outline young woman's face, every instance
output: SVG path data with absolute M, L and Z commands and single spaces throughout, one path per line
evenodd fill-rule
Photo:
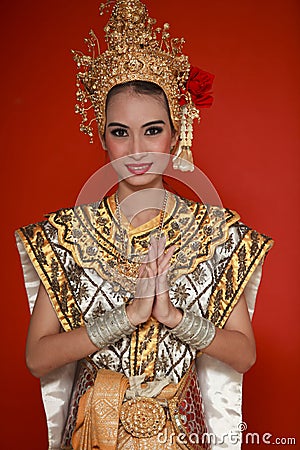
M 105 135 L 101 138 L 103 146 L 107 151 L 121 182 L 133 186 L 155 186 L 161 182 L 161 176 L 168 163 L 168 156 L 171 149 L 176 143 L 176 135 L 172 132 L 167 110 L 162 99 L 149 95 L 136 94 L 128 89 L 118 93 L 111 98 L 107 106 Z

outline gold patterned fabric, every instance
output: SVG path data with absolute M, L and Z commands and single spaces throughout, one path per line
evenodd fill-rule
M 136 279 L 123 276 L 118 270 L 118 256 L 122 249 L 114 196 L 103 199 L 100 203 L 61 210 L 50 214 L 45 221 L 22 228 L 16 232 L 36 272 L 43 283 L 64 330 L 69 331 L 84 324 L 85 320 L 103 313 L 133 299 Z M 217 327 L 224 327 L 229 316 L 252 276 L 273 244 L 272 239 L 251 229 L 241 222 L 238 214 L 230 210 L 194 202 L 170 194 L 162 229 L 167 239 L 167 248 L 174 244 L 178 247 L 173 256 L 169 273 L 170 299 L 174 305 L 210 319 Z M 174 383 L 179 383 L 197 356 L 197 351 L 174 336 L 165 326 L 151 318 L 145 323 L 140 325 L 132 335 L 102 349 L 90 356 L 91 361 L 96 370 L 103 369 L 115 371 L 128 377 L 143 374 L 147 375 L 145 381 L 167 378 Z M 136 229 L 125 223 L 128 230 L 126 243 L 128 252 L 139 256 L 146 253 L 151 236 L 156 233 L 159 220 L 159 216 Z M 85 389 L 75 389 L 69 405 L 72 416 L 68 422 L 64 448 L 70 448 L 69 439 L 75 424 L 79 400 L 85 394 Z M 83 386 L 91 385 L 80 378 L 76 383 Z
M 99 203 L 60 210 L 48 216 L 48 221 L 21 228 L 18 233 L 30 258 L 46 289 L 65 332 L 82 325 L 85 318 L 105 312 L 121 302 L 128 302 L 133 298 L 136 279 L 127 277 L 118 271 L 118 256 L 122 250 L 114 196 L 110 196 Z M 177 248 L 173 256 L 169 273 L 170 296 L 175 306 L 189 309 L 210 319 L 219 327 L 223 327 L 249 279 L 257 266 L 272 245 L 271 239 L 250 229 L 239 222 L 239 215 L 233 211 L 190 201 L 171 194 L 163 225 L 163 231 L 167 238 L 167 248 L 175 244 Z M 146 373 L 148 381 L 152 379 L 166 357 L 173 363 L 169 369 L 165 369 L 161 376 L 169 376 L 176 366 L 176 360 L 167 348 L 181 345 L 152 317 L 145 323 L 140 325 L 129 341 L 124 340 L 124 347 L 128 346 L 127 356 L 130 362 L 126 369 L 109 362 L 111 353 L 100 352 L 94 359 L 99 367 L 121 370 L 128 376 Z M 128 251 L 136 255 L 146 254 L 150 238 L 157 230 L 159 216 L 136 229 L 125 223 L 129 230 L 127 243 Z M 178 359 L 182 362 L 177 378 L 172 380 L 178 382 L 191 363 L 195 355 L 192 349 L 183 349 Z M 122 358 L 119 347 L 113 354 Z
M 119 429 L 117 450 L 134 450 L 132 449 L 141 450 L 178 450 L 183 448 L 178 443 L 175 437 L 177 433 L 169 414 L 167 414 L 165 425 L 160 433 L 151 437 L 143 438 L 138 438 L 127 432 L 121 422 Z M 175 397 L 178 387 L 177 385 L 171 384 L 164 388 L 160 394 L 155 399 L 155 401 L 168 403 L 170 401 Z
M 239 298 L 235 293 L 242 292 L 254 270 L 257 266 L 257 262 L 261 260 L 272 244 L 271 240 L 266 241 L 266 237 L 253 230 L 249 230 L 245 234 L 243 238 L 235 249 L 235 251 L 222 274 L 211 296 L 208 308 L 207 316 L 218 328 L 223 328 L 232 310 Z
M 115 213 L 116 207 L 114 196 L 110 196 L 98 204 L 80 206 L 73 209 L 64 209 L 50 215 L 48 221 L 57 229 L 59 242 L 72 253 L 73 258 L 79 266 L 95 269 L 102 278 L 114 283 L 117 281 L 125 289 L 133 293 L 135 288 L 135 278 L 130 278 L 118 271 L 118 256 L 122 252 L 120 233 Z M 170 195 L 170 200 L 163 227 L 167 240 L 166 249 L 175 244 L 178 248 L 173 257 L 170 278 L 171 284 L 183 274 L 192 272 L 199 263 L 210 258 L 214 251 L 215 247 L 226 240 L 229 226 L 239 220 L 239 215 L 235 212 L 217 207 L 204 205 L 182 199 L 174 195 Z M 129 240 L 128 245 L 130 254 L 143 256 L 147 251 L 151 235 L 156 231 L 158 217 L 135 229 L 128 224 L 129 232 Z
M 73 434 L 72 443 L 74 450 L 90 450 L 94 449 L 115 450 L 117 446 L 120 411 L 125 392 L 128 386 L 128 381 L 126 377 L 116 372 L 101 369 L 98 373 L 93 387 L 87 390 L 81 399 L 78 411 L 76 426 Z
M 132 449 L 147 450 L 171 450 L 186 449 L 207 450 L 211 447 L 204 445 L 191 446 L 187 439 L 188 431 L 193 434 L 198 430 L 198 436 L 207 431 L 203 423 L 199 429 L 192 430 L 186 421 L 179 420 L 179 413 L 183 416 L 185 410 L 185 414 L 200 414 L 203 421 L 203 415 L 201 404 L 201 398 L 197 397 L 196 410 L 177 407 L 181 404 L 190 402 L 190 398 L 197 387 L 194 365 L 190 372 L 192 376 L 193 384 L 187 383 L 188 377 L 183 378 L 181 385 L 169 384 L 154 398 L 139 397 L 130 401 L 126 401 L 122 404 L 128 384 L 127 378 L 116 372 L 100 369 L 98 373 L 93 386 L 89 388 L 80 401 L 75 428 L 72 439 L 72 449 L 77 450 L 91 450 L 95 449 L 110 450 L 128 450 Z M 139 406 L 138 406 L 133 417 L 129 417 L 128 422 L 134 427 L 139 422 L 147 430 L 152 418 L 154 422 L 157 418 L 157 408 L 162 409 L 165 420 L 154 435 L 137 437 L 123 425 L 123 421 L 119 422 L 119 417 L 124 409 L 131 409 L 127 406 L 131 401 L 136 401 L 151 405 L 151 410 L 146 412 L 145 418 Z M 182 398 L 182 392 L 186 391 L 188 385 L 191 390 L 188 397 Z M 182 428 L 182 422 L 189 428 Z M 181 438 L 175 437 L 181 434 Z
M 65 271 L 64 262 L 58 256 L 54 250 L 51 240 L 51 232 L 48 234 L 45 227 L 45 223 L 36 223 L 28 226 L 17 231 L 30 258 L 32 263 L 45 287 L 62 326 L 65 331 L 69 331 L 82 325 L 82 315 L 72 291 L 70 285 L 68 278 Z

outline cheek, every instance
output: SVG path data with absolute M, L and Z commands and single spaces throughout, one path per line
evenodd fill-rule
M 113 147 L 107 146 L 107 151 L 110 161 L 112 161 L 118 158 L 118 154 L 116 150 Z
M 172 141 L 170 136 L 162 136 L 161 139 L 157 140 L 153 146 L 152 151 L 155 151 L 163 153 L 170 153 L 171 148 L 172 144 Z
M 108 138 L 107 140 L 106 138 L 106 149 L 108 153 L 108 155 L 111 161 L 115 160 L 125 155 L 126 151 L 124 144 L 122 146 L 119 141 L 119 143 L 113 140 Z

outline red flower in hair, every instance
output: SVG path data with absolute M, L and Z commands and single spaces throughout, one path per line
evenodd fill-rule
M 211 107 L 213 100 L 211 91 L 212 89 L 212 84 L 214 79 L 214 75 L 199 68 L 191 66 L 189 78 L 186 84 L 186 90 L 182 91 L 182 94 L 184 94 L 188 91 L 191 95 L 192 100 L 195 105 L 198 109 Z M 181 106 L 187 103 L 183 95 L 180 101 Z

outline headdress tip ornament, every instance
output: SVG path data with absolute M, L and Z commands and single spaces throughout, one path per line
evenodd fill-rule
M 165 23 L 162 28 L 155 27 L 156 19 L 150 18 L 146 6 L 139 0 L 110 0 L 100 5 L 100 16 L 113 5 L 110 17 L 104 29 L 107 49 L 102 52 L 95 32 L 91 30 L 88 37 L 85 41 L 88 47 L 88 55 L 72 50 L 73 57 L 78 67 L 76 82 L 77 86 L 75 112 L 81 114 L 82 118 L 80 130 L 90 137 L 90 142 L 93 142 L 94 129 L 94 122 L 97 121 L 99 133 L 104 134 L 106 116 L 105 118 L 106 99 L 109 92 L 114 86 L 131 81 L 142 81 L 156 83 L 164 92 L 168 101 L 171 117 L 174 127 L 180 133 L 179 142 L 173 160 L 173 167 L 185 171 L 193 170 L 193 160 L 191 150 L 193 135 L 193 121 L 200 118 L 199 109 L 203 107 L 209 107 L 212 103 L 211 89 L 214 76 L 209 73 L 195 67 L 191 67 L 187 56 L 182 53 L 184 38 L 170 38 L 169 24 Z M 94 112 L 94 117 L 89 116 L 92 108 Z

